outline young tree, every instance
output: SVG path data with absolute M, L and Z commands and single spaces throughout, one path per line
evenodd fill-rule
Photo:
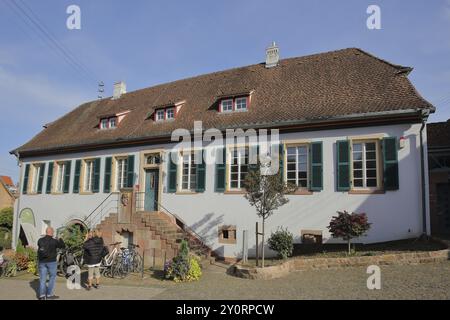
M 293 192 L 298 188 L 294 185 L 290 184 L 285 184 L 282 178 L 280 169 L 276 175 L 262 175 L 260 170 L 265 170 L 264 165 L 258 162 L 256 169 L 250 170 L 245 179 L 245 187 L 246 191 L 245 198 L 249 201 L 250 205 L 255 207 L 258 217 L 262 218 L 262 267 L 264 267 L 264 260 L 265 256 L 264 252 L 265 232 L 265 221 L 273 214 L 275 210 L 287 203 L 289 200 L 285 195 Z
M 338 216 L 334 216 L 331 221 L 328 227 L 327 227 L 334 238 L 341 238 L 348 242 L 348 254 L 351 254 L 351 240 L 365 235 L 370 228 L 371 224 L 368 221 L 367 215 L 364 213 L 359 214 L 355 213 L 350 214 L 346 211 L 338 212 Z

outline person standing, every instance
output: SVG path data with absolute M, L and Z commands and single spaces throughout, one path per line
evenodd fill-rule
M 57 272 L 57 249 L 63 249 L 65 246 L 63 239 L 54 239 L 54 229 L 49 226 L 46 230 L 46 235 L 38 240 L 38 267 L 40 280 L 39 293 L 39 300 L 54 299 L 58 299 L 58 296 L 54 295 L 54 291 L 55 283 Z M 47 286 L 47 275 L 49 275 L 49 280 Z
M 86 285 L 86 289 L 89 290 L 93 287 L 98 289 L 100 285 L 100 267 L 102 259 L 104 255 L 105 249 L 104 242 L 98 229 L 93 232 L 89 232 L 86 237 L 86 240 L 83 246 L 84 250 L 84 261 L 88 268 L 88 284 Z M 93 280 L 95 278 L 96 282 L 93 286 Z

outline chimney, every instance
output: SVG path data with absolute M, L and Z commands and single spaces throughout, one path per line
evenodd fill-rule
M 266 51 L 266 60 L 265 67 L 268 68 L 274 67 L 278 65 L 279 63 L 279 49 L 275 42 L 272 42 L 272 45 L 267 48 Z
M 122 96 L 121 95 L 126 93 L 126 86 L 125 82 L 121 81 L 114 84 L 113 96 L 112 98 L 113 100 L 118 99 Z

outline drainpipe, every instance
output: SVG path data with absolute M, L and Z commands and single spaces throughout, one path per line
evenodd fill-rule
M 424 149 L 423 136 L 423 132 L 426 126 L 426 121 L 428 117 L 430 111 L 426 110 L 422 112 L 422 125 L 420 131 L 420 143 L 421 165 L 421 177 L 422 199 L 422 218 L 423 228 L 422 232 L 425 237 L 427 236 L 427 229 L 426 198 L 426 187 L 425 183 L 426 179 L 425 172 L 425 158 Z

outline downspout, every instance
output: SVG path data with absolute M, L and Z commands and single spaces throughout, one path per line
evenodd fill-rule
M 429 111 L 427 110 L 422 112 L 422 125 L 420 129 L 420 143 L 421 165 L 421 178 L 422 200 L 422 224 L 423 222 L 422 234 L 423 236 L 427 236 L 427 222 L 426 201 L 426 191 L 425 160 L 424 147 L 423 136 L 423 132 L 426 126 L 426 121 L 428 117 L 429 113 Z

